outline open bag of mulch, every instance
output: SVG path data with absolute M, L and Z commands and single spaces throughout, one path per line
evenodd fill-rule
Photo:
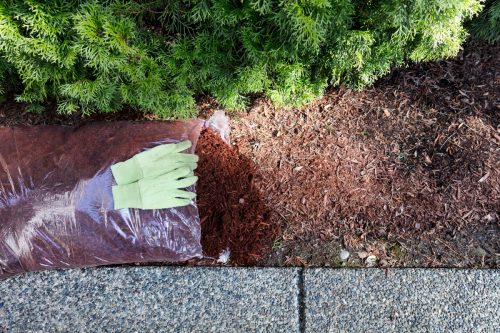
M 114 210 L 113 199 L 111 188 L 114 180 L 109 166 L 125 160 L 144 150 L 160 144 L 179 142 L 188 139 L 194 145 L 187 151 L 193 153 L 203 125 L 203 120 L 168 122 L 129 122 L 95 123 L 79 127 L 48 126 L 0 128 L 0 279 L 24 272 L 50 269 L 144 262 L 176 262 L 202 256 L 199 215 L 195 202 L 187 206 L 169 209 L 151 210 L 127 209 Z

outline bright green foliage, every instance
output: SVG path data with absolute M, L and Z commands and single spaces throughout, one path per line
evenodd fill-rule
M 193 108 L 193 98 L 189 95 L 185 95 L 168 85 L 169 76 L 164 63 L 166 50 L 158 36 L 137 28 L 135 18 L 114 13 L 111 7 L 88 1 L 11 1 L 0 4 L 0 50 L 3 60 L 0 64 L 0 75 L 3 67 L 9 65 L 16 71 L 25 88 L 17 97 L 18 101 L 33 103 L 42 102 L 51 97 L 55 97 L 59 102 L 59 112 L 70 113 L 80 110 L 84 115 L 94 111 L 107 112 L 118 110 L 125 104 L 150 112 L 165 116 L 188 116 Z
M 199 93 L 211 93 L 225 108 L 243 109 L 250 94 L 263 92 L 277 105 L 299 105 L 312 100 L 323 92 L 326 86 L 343 84 L 355 88 L 362 88 L 406 61 L 424 61 L 444 58 L 456 55 L 466 35 L 462 22 L 481 11 L 481 0 L 195 0 L 158 0 L 154 1 L 110 0 L 105 1 L 67 0 L 4 0 L 0 5 L 0 80 L 15 73 L 22 82 L 23 90 L 17 97 L 20 101 L 40 103 L 49 98 L 57 98 L 60 112 L 69 113 L 79 110 L 86 114 L 93 111 L 110 112 L 127 105 L 163 116 L 189 116 L 194 108 L 194 96 Z
M 479 38 L 486 40 L 492 43 L 500 41 L 500 0 L 489 0 L 486 4 L 484 9 L 479 16 L 472 23 L 471 29 L 474 35 Z

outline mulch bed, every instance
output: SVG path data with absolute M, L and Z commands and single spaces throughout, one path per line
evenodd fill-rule
M 471 43 L 455 60 L 416 65 L 395 72 L 372 88 L 357 92 L 341 88 L 332 90 L 320 100 L 302 109 L 290 110 L 277 110 L 265 100 L 257 100 L 251 110 L 234 123 L 232 137 L 243 154 L 256 162 L 261 173 L 256 185 L 265 195 L 266 204 L 272 208 L 271 222 L 281 225 L 283 231 L 281 239 L 275 242 L 275 251 L 266 264 L 305 265 L 340 265 L 338 254 L 341 247 L 349 250 L 352 256 L 347 263 L 356 266 L 374 264 L 372 255 L 380 266 L 424 266 L 497 267 L 499 261 L 500 239 L 499 217 L 500 207 L 500 136 L 499 123 L 500 89 L 500 46 Z
M 395 71 L 371 88 L 358 92 L 342 88 L 331 90 L 321 99 L 303 108 L 290 110 L 276 109 L 264 99 L 257 98 L 247 113 L 233 114 L 231 136 L 235 146 L 227 145 L 211 130 L 203 131 L 196 150 L 200 157 L 198 196 L 204 248 L 210 259 L 192 264 L 216 264 L 221 252 L 230 249 L 230 264 L 239 265 L 381 266 L 478 267 L 498 267 L 500 247 L 500 58 L 500 46 L 469 42 L 459 56 L 452 60 L 416 65 Z M 97 115 L 83 119 L 78 115 L 67 117 L 56 114 L 54 105 L 49 103 L 44 114 L 26 113 L 20 104 L 8 102 L 0 106 L 0 125 L 35 124 L 79 124 L 90 121 L 137 120 L 151 117 L 131 110 L 115 114 Z M 218 106 L 209 98 L 202 98 L 199 105 L 201 115 L 207 116 Z M 340 249 L 346 249 L 351 253 L 348 262 L 339 261 Z
M 263 259 L 263 255 L 269 250 L 270 240 L 276 238 L 279 232 L 279 225 L 269 222 L 269 211 L 264 205 L 261 193 L 255 188 L 253 180 L 258 172 L 253 162 L 241 154 L 235 149 L 223 141 L 218 134 L 209 129 L 203 131 L 199 140 L 196 152 L 200 158 L 199 167 L 195 173 L 200 177 L 197 185 L 198 203 L 202 229 L 202 244 L 205 255 L 218 259 L 221 252 L 229 250 L 230 263 L 236 265 L 254 265 Z

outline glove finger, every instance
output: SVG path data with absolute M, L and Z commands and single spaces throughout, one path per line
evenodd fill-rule
M 146 150 L 138 154 L 139 159 L 146 159 L 146 161 L 162 158 L 162 156 L 171 154 L 176 152 L 175 148 L 175 144 L 162 144 Z
M 169 156 L 165 158 L 167 158 L 171 161 L 187 163 L 195 163 L 199 161 L 199 157 L 198 156 L 194 154 L 182 153 L 176 153 Z
M 186 166 L 192 170 L 195 170 L 197 168 L 198 164 L 196 163 L 189 163 L 184 166 Z
M 183 163 L 185 162 L 165 162 L 167 163 L 157 164 L 155 168 L 156 172 L 162 172 L 159 174 L 165 174 L 177 169 L 185 167 L 190 168 L 188 169 L 193 170 L 197 168 L 197 163 L 195 162 Z
M 192 200 L 190 199 L 165 198 L 167 199 L 151 202 L 147 202 L 140 208 L 143 209 L 147 210 L 154 209 L 166 209 L 185 206 L 190 204 Z
M 196 198 L 196 193 L 184 190 L 180 190 L 177 189 L 169 191 L 169 194 L 173 197 L 183 199 L 192 199 Z
M 192 146 L 192 145 L 191 141 L 187 140 L 180 142 L 176 144 L 175 145 L 174 151 L 176 152 L 180 152 L 184 151 Z
M 178 180 L 187 177 L 192 177 L 195 173 L 188 167 L 184 166 L 179 168 L 178 168 L 163 174 L 155 178 L 144 178 L 139 181 L 142 186 L 148 186 L 152 188 L 158 187 L 163 188 L 173 189 L 178 188 L 177 184 Z
M 153 164 L 152 164 L 147 167 L 155 171 L 155 169 L 164 171 L 163 173 L 169 172 L 169 171 L 185 165 L 190 164 L 197 163 L 199 159 L 198 156 L 191 154 L 186 154 L 176 153 L 168 156 L 164 156 L 159 160 Z
M 141 153 L 138 155 L 147 156 L 147 158 L 156 159 L 163 157 L 162 156 L 174 154 L 179 153 L 191 147 L 192 143 L 188 140 L 177 143 L 165 144 L 158 145 Z
M 179 178 L 185 177 L 189 177 L 193 172 L 188 166 L 183 165 L 183 166 L 173 170 L 162 176 L 162 178 L 167 179 L 175 180 Z
M 198 179 L 198 177 L 196 176 L 192 176 L 190 177 L 185 178 L 175 181 L 175 183 L 174 183 L 176 188 L 185 188 L 194 185 Z
M 196 155 L 188 154 L 177 154 L 169 156 L 165 156 L 153 164 L 148 165 L 147 168 L 152 170 L 149 172 L 154 172 L 155 170 L 161 174 L 186 165 L 191 165 L 197 163 L 199 159 Z
M 172 199 L 168 199 L 168 203 L 167 201 L 166 204 L 163 208 L 168 208 L 183 207 L 188 205 L 191 204 L 192 200 L 190 199 L 178 199 L 174 198 Z

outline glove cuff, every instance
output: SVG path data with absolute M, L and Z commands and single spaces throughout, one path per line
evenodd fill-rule
M 142 208 L 142 200 L 139 186 L 138 182 L 124 185 L 117 185 L 112 187 L 113 198 L 114 202 L 114 209 L 131 208 Z
M 111 166 L 111 170 L 115 180 L 118 185 L 130 184 L 142 178 L 142 172 L 140 166 L 135 157 L 134 157 L 126 161 L 117 163 Z

